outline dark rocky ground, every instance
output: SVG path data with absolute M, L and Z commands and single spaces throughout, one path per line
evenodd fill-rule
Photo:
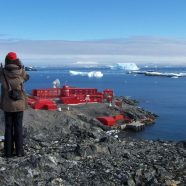
M 23 185 L 56 186 L 61 185 L 68 186 L 83 185 L 87 186 L 90 185 L 94 186 L 103 185 L 107 186 L 111 185 L 115 186 L 120 185 L 128 185 L 133 186 L 138 185 L 173 186 L 177 185 L 184 186 L 186 183 L 186 141 L 176 142 L 156 140 L 157 141 L 133 139 L 128 137 L 120 139 L 118 136 L 118 131 L 102 125 L 95 117 L 103 115 L 114 115 L 118 113 L 124 112 L 135 119 L 139 119 L 148 116 L 155 117 L 153 114 L 142 109 L 137 106 L 135 101 L 123 99 L 123 108 L 114 107 L 110 107 L 106 104 L 92 104 L 73 106 L 68 111 L 67 106 L 62 105 L 62 112 L 56 111 L 48 111 L 28 109 L 25 113 L 24 118 L 24 129 L 25 157 L 15 157 L 7 159 L 3 157 L 3 151 L 0 152 L 0 185 Z M 1 127 L 3 131 L 3 112 L 0 113 Z

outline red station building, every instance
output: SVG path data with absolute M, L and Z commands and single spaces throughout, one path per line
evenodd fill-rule
M 112 102 L 113 96 L 113 90 L 107 89 L 106 89 L 102 92 L 97 92 L 99 91 L 95 88 L 80 88 L 68 86 L 64 86 L 61 88 L 57 88 L 39 89 L 35 89 L 32 91 L 32 95 L 28 99 L 28 103 L 33 107 L 31 108 L 38 109 L 47 108 L 50 110 L 55 109 L 58 107 L 55 108 L 55 101 L 58 101 L 59 103 L 68 104 L 72 104 L 93 103 L 100 103 L 104 101 L 111 102 Z M 53 105 L 51 106 L 48 105 Z

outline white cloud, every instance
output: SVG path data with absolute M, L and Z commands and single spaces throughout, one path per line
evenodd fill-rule
M 0 59 L 3 60 L 5 55 L 10 51 L 16 51 L 20 57 L 24 63 L 41 64 L 55 64 L 82 63 L 91 63 L 108 64 L 122 62 L 149 63 L 169 63 L 177 65 L 186 64 L 186 40 L 182 39 L 171 39 L 151 37 L 131 37 L 124 39 L 117 39 L 90 41 L 66 41 L 38 40 L 27 40 L 5 39 L 0 39 Z

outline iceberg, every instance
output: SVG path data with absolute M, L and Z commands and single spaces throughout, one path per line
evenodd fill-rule
M 88 77 L 94 77 L 99 78 L 103 77 L 103 73 L 99 71 L 93 71 L 88 73 Z
M 87 76 L 90 78 L 94 77 L 99 78 L 103 77 L 103 73 L 100 71 L 95 71 L 87 72 L 73 71 L 71 70 L 69 71 L 70 75 L 74 75 Z
M 131 70 L 129 71 L 135 70 L 139 70 L 139 67 L 134 63 L 117 63 L 117 68 L 119 68 L 125 70 Z

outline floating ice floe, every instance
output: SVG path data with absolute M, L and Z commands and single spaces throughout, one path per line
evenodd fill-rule
M 84 72 L 74 71 L 71 70 L 69 71 L 70 75 L 74 75 L 75 76 L 76 75 L 87 76 L 88 72 Z
M 95 71 L 87 72 L 73 71 L 71 70 L 69 71 L 70 75 L 75 75 L 73 76 L 78 75 L 83 76 L 87 76 L 91 78 L 94 77 L 99 78 L 103 77 L 103 73 L 100 71 Z

